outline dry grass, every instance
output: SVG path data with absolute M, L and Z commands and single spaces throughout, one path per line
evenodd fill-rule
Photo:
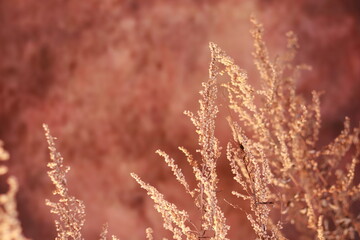
M 247 74 L 235 64 L 233 60 L 214 43 L 209 43 L 212 55 L 209 80 L 203 84 L 203 88 L 201 92 L 200 109 L 197 114 L 186 112 L 195 126 L 198 133 L 201 159 L 197 161 L 185 148 L 180 148 L 185 154 L 194 171 L 194 175 L 198 183 L 196 188 L 191 190 L 182 173 L 173 159 L 160 151 L 177 179 L 194 199 L 194 203 L 201 213 L 201 226 L 194 225 L 187 212 L 178 210 L 176 206 L 166 201 L 162 195 L 155 188 L 144 182 L 137 175 L 131 174 L 148 193 L 155 202 L 155 207 L 164 217 L 164 227 L 173 232 L 175 239 L 199 239 L 203 238 L 216 239 L 226 239 L 228 228 L 224 215 L 219 206 L 219 199 L 216 194 L 217 186 L 216 161 L 220 155 L 221 149 L 218 141 L 214 135 L 216 113 L 218 109 L 215 103 L 217 88 L 217 76 L 225 74 L 231 79 L 221 86 L 228 91 L 229 107 L 233 113 L 227 118 L 233 134 L 233 140 L 227 144 L 226 154 L 236 181 L 242 188 L 241 192 L 230 190 L 236 196 L 250 202 L 251 212 L 246 214 L 258 239 L 287 239 L 282 232 L 283 221 L 290 222 L 301 236 L 320 239 L 355 239 L 360 232 L 358 215 L 351 211 L 351 207 L 360 196 L 360 185 L 353 185 L 355 170 L 360 151 L 359 138 L 359 128 L 350 129 L 350 121 L 346 117 L 343 131 L 334 141 L 321 148 L 317 147 L 320 125 L 320 93 L 312 92 L 312 102 L 308 103 L 300 96 L 296 94 L 295 82 L 300 70 L 308 68 L 304 65 L 293 66 L 291 62 L 295 57 L 298 46 L 294 33 L 288 32 L 288 51 L 271 62 L 263 37 L 263 26 L 253 19 L 254 27 L 252 33 L 255 49 L 254 55 L 255 63 L 261 78 L 261 89 L 255 89 L 248 83 Z M 338 168 L 349 152 L 353 153 L 350 166 L 344 171 Z M 281 220 L 274 224 L 269 212 L 276 208 L 280 210 Z
M 193 171 L 197 186 L 191 187 L 182 171 L 173 159 L 163 151 L 156 151 L 164 159 L 176 178 L 183 186 L 185 191 L 193 200 L 198 212 L 199 219 L 192 219 L 190 213 L 177 207 L 155 188 L 133 173 L 131 175 L 154 201 L 156 210 L 161 214 L 164 222 L 164 228 L 172 232 L 174 239 L 203 239 L 226 240 L 230 227 L 226 222 L 226 217 L 221 207 L 223 202 L 218 193 L 217 163 L 222 152 L 225 152 L 235 180 L 239 185 L 240 190 L 224 189 L 249 204 L 251 212 L 242 211 L 238 213 L 246 215 L 258 239 L 287 239 L 283 224 L 292 225 L 299 235 L 312 239 L 359 239 L 360 229 L 359 215 L 352 208 L 360 196 L 360 186 L 353 183 L 360 152 L 359 128 L 351 129 L 349 119 L 345 118 L 344 129 L 335 140 L 323 147 L 318 147 L 319 131 L 321 125 L 320 106 L 320 94 L 314 91 L 310 103 L 296 93 L 295 83 L 300 71 L 308 66 L 291 64 L 299 47 L 294 33 L 288 33 L 288 51 L 271 62 L 263 37 L 263 26 L 253 19 L 254 27 L 252 33 L 255 47 L 254 58 L 261 80 L 261 89 L 256 89 L 249 84 L 246 72 L 237 66 L 232 59 L 214 43 L 210 43 L 211 59 L 208 81 L 204 82 L 200 102 L 200 109 L 195 113 L 185 112 L 195 126 L 199 145 L 197 158 L 184 147 L 180 147 Z M 58 197 L 57 202 L 46 201 L 58 218 L 55 222 L 57 233 L 56 240 L 83 240 L 81 231 L 85 221 L 85 207 L 83 202 L 70 195 L 66 179 L 66 174 L 70 168 L 63 165 L 63 159 L 55 146 L 55 138 L 51 136 L 49 128 L 44 124 L 45 133 L 50 152 L 50 158 L 48 174 L 55 187 L 54 195 Z M 0 239 L 24 239 L 16 212 L 15 195 L 17 187 L 15 180 L 10 177 L 8 182 L 10 187 L 8 193 L 1 195 Z M 215 134 L 216 119 L 219 110 L 216 101 L 219 87 L 226 89 L 228 96 L 228 106 L 232 111 L 228 118 L 233 137 L 227 144 L 226 150 L 222 151 L 221 145 Z M 220 86 L 218 78 L 222 75 L 227 75 L 230 80 Z M 150 240 L 154 239 L 152 228 L 147 228 L 145 237 Z M 99 239 L 107 240 L 107 225 L 105 224 Z M 8 160 L 8 154 L 0 147 L 0 160 Z M 350 157 L 350 165 L 343 169 L 339 166 Z M 279 213 L 281 219 L 275 221 L 272 212 Z M 0 171 L 2 175 L 7 172 L 7 168 L 1 167 Z M 236 209 L 238 204 L 227 202 Z

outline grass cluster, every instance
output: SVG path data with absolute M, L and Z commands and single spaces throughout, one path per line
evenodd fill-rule
M 290 223 L 300 235 L 312 239 L 358 239 L 360 232 L 360 215 L 351 209 L 358 202 L 360 195 L 360 184 L 354 184 L 355 170 L 359 160 L 360 148 L 359 128 L 351 129 L 349 119 L 345 119 L 344 128 L 340 135 L 326 146 L 319 146 L 319 133 L 321 124 L 320 103 L 320 93 L 313 91 L 312 100 L 308 102 L 296 92 L 295 83 L 300 71 L 309 68 L 304 65 L 292 65 L 298 46 L 296 36 L 289 31 L 287 50 L 284 54 L 271 60 L 263 38 L 263 26 L 252 18 L 254 27 L 252 31 L 255 49 L 254 54 L 255 64 L 260 74 L 261 88 L 256 90 L 249 82 L 246 72 L 236 65 L 230 57 L 214 43 L 210 43 L 211 59 L 209 70 L 209 79 L 203 82 L 199 110 L 195 113 L 185 112 L 195 127 L 198 138 L 198 154 L 192 154 L 184 147 L 179 147 L 191 168 L 196 182 L 195 186 L 188 181 L 176 161 L 163 151 L 156 151 L 162 157 L 184 189 L 184 194 L 189 194 L 198 210 L 198 219 L 193 219 L 192 214 L 167 201 L 165 196 L 154 187 L 132 172 L 131 175 L 154 201 L 155 208 L 162 215 L 164 228 L 172 232 L 174 239 L 202 239 L 227 240 L 229 227 L 240 228 L 241 222 L 236 226 L 229 226 L 220 205 L 229 204 L 236 209 L 240 209 L 237 203 L 222 200 L 219 196 L 217 166 L 221 154 L 225 154 L 234 178 L 240 189 L 222 189 L 232 193 L 243 204 L 249 204 L 249 212 L 242 209 L 238 214 L 245 214 L 258 239 L 288 239 L 283 230 L 284 221 Z M 50 158 L 48 174 L 55 186 L 54 195 L 58 196 L 57 202 L 45 201 L 59 218 L 55 221 L 57 232 L 57 240 L 82 239 L 81 230 L 84 224 L 85 208 L 83 202 L 70 195 L 66 181 L 66 174 L 70 168 L 63 165 L 63 159 L 57 151 L 48 127 L 44 125 L 45 132 L 50 152 Z M 0 196 L 0 240 L 24 239 L 17 216 L 14 196 L 16 192 L 16 179 L 9 178 L 10 191 Z M 228 106 L 231 112 L 227 118 L 233 137 L 226 144 L 221 144 L 215 135 L 216 121 L 219 109 L 217 103 L 218 87 L 227 91 Z M 107 226 L 105 225 L 99 239 L 107 240 Z M 146 230 L 146 239 L 154 239 L 152 228 Z M 9 157 L 1 147 L 0 158 L 5 160 Z M 282 217 L 276 222 L 271 215 L 274 211 Z M 340 164 L 350 159 L 350 163 L 345 169 L 341 169 Z M 220 75 L 229 78 L 225 83 L 219 84 Z M 6 173 L 6 168 L 0 168 L 0 174 Z

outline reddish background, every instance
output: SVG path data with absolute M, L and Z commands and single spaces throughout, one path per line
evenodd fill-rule
M 297 83 L 299 92 L 308 98 L 312 89 L 325 91 L 322 100 L 322 145 L 339 133 L 345 116 L 350 116 L 354 127 L 360 120 L 360 3 L 356 0 L 245 1 L 225 0 L 170 1 L 160 0 L 138 1 L 102 0 L 73 1 L 55 0 L 1 0 L 0 8 L 0 136 L 11 155 L 10 168 L 21 184 L 17 198 L 19 212 L 25 235 L 33 239 L 53 239 L 55 235 L 53 219 L 43 201 L 51 197 L 52 186 L 46 173 L 48 153 L 41 123 L 47 123 L 58 140 L 58 149 L 72 169 L 68 176 L 71 192 L 85 202 L 87 215 L 84 235 L 86 239 L 96 239 L 104 222 L 109 222 L 109 231 L 124 239 L 143 239 L 146 226 L 153 226 L 157 239 L 165 235 L 159 215 L 154 212 L 151 201 L 129 176 L 129 172 L 135 172 L 164 192 L 169 200 L 185 208 L 192 205 L 183 199 L 182 187 L 176 183 L 160 157 L 153 152 L 161 147 L 185 166 L 183 157 L 176 148 L 180 145 L 192 150 L 196 148 L 196 135 L 188 119 L 182 113 L 184 109 L 196 110 L 201 82 L 207 79 L 209 56 L 208 41 L 215 42 L 231 55 L 241 67 L 248 70 L 251 80 L 256 84 L 258 78 L 251 57 L 252 46 L 249 18 L 253 12 L 265 26 L 265 35 L 273 56 L 285 48 L 285 32 L 292 30 L 298 35 L 301 48 L 296 61 L 313 65 L 313 71 L 303 74 Z M 251 239 L 252 232 L 242 214 L 223 205 L 232 229 L 229 236 L 233 239 Z M 222 159 L 220 163 L 221 186 L 233 184 L 226 161 Z M 224 123 L 220 123 L 218 135 L 224 147 L 228 136 L 228 129 Z M 307 239 L 299 237 L 288 235 L 293 239 Z

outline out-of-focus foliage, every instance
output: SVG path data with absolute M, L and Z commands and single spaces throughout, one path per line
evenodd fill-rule
M 0 194 L 0 239 L 5 240 L 26 240 L 22 233 L 21 223 L 18 218 L 17 206 L 16 201 L 16 194 L 18 190 L 18 184 L 16 179 L 13 175 L 7 178 L 7 184 L 9 185 L 9 189 L 6 193 Z M 9 156 L 8 152 L 3 149 L 3 143 L 0 139 L 0 163 L 4 162 L 9 160 Z M 0 167 L 0 178 L 8 172 L 8 168 L 2 164 Z

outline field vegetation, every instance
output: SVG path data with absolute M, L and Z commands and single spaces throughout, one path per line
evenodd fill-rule
M 249 222 L 257 239 L 290 239 L 287 232 L 295 230 L 300 239 L 360 239 L 360 214 L 356 206 L 360 201 L 360 184 L 354 183 L 360 152 L 360 128 L 350 128 L 350 118 L 345 118 L 342 131 L 334 140 L 323 146 L 319 144 L 321 121 L 320 101 L 321 93 L 315 91 L 311 92 L 311 102 L 296 91 L 296 82 L 301 76 L 301 72 L 308 70 L 310 66 L 293 64 L 299 45 L 294 32 L 287 32 L 287 50 L 272 59 L 263 38 L 264 30 L 262 25 L 253 18 L 252 36 L 254 43 L 254 62 L 260 77 L 258 87 L 251 85 L 246 72 L 238 66 L 232 58 L 213 42 L 209 44 L 211 55 L 208 80 L 203 82 L 200 93 L 199 108 L 196 112 L 185 111 L 195 128 L 198 139 L 198 148 L 193 153 L 184 146 L 179 147 L 191 170 L 185 174 L 178 162 L 161 149 L 157 151 L 169 167 L 175 178 L 183 187 L 184 192 L 193 202 L 194 207 L 190 209 L 183 209 L 170 201 L 157 189 L 136 173 L 130 173 L 135 181 L 146 191 L 163 220 L 163 227 L 170 231 L 173 239 L 202 239 L 227 240 L 229 229 L 235 229 L 241 233 L 243 223 L 229 224 L 224 207 L 231 207 L 232 211 L 244 216 Z M 51 212 L 57 216 L 55 223 L 57 234 L 56 240 L 83 240 L 82 229 L 85 223 L 85 203 L 69 193 L 71 186 L 68 185 L 66 175 L 70 170 L 55 145 L 55 138 L 50 133 L 49 127 L 43 124 L 50 154 L 48 175 L 54 185 L 53 200 L 45 200 Z M 21 225 L 18 219 L 15 196 L 18 187 L 17 180 L 10 176 L 8 180 L 9 190 L 0 196 L 0 239 L 7 240 L 26 239 L 22 234 Z M 217 136 L 218 111 L 228 111 L 226 118 L 232 137 L 225 142 L 220 142 Z M 228 184 L 229 188 L 219 188 L 218 164 L 225 159 L 231 171 L 233 184 Z M 149 228 L 143 231 L 147 239 L 155 239 L 156 232 Z M 9 155 L 0 144 L 0 160 L 8 161 Z M 98 239 L 108 240 L 106 223 Z M 1 176 L 7 173 L 7 167 L 1 166 L 0 171 Z M 219 101 L 219 92 L 225 93 L 226 97 Z M 226 193 L 231 193 L 234 198 L 225 199 Z M 174 189 L 178 186 L 167 186 Z M 115 240 L 117 236 L 110 236 Z

